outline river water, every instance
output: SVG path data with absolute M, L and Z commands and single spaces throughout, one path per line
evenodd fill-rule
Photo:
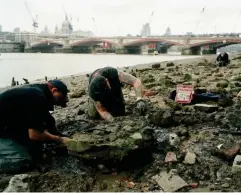
M 50 77 L 58 77 L 89 72 L 94 71 L 95 69 L 107 66 L 118 67 L 130 66 L 140 64 L 155 62 L 168 61 L 188 58 L 196 56 L 182 56 L 179 54 L 170 54 L 151 56 L 153 55 L 126 55 L 104 54 L 95 54 L 97 55 L 89 54 L 53 54 L 31 53 L 2 53 L 0 57 L 0 87 L 9 86 L 11 83 L 12 76 L 16 78 L 14 79 L 20 82 L 18 83 L 23 83 L 22 78 L 26 78 L 31 81 L 38 79 L 44 79 L 45 76 Z

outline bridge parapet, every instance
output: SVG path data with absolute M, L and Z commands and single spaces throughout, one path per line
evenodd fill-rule
M 122 48 L 125 46 L 140 46 L 145 45 L 150 43 L 165 42 L 169 44 L 170 45 L 178 45 L 186 49 L 194 47 L 200 47 L 206 45 L 219 44 L 219 46 L 222 44 L 230 44 L 241 43 L 241 38 L 229 37 L 199 37 L 177 36 L 167 36 L 145 37 L 124 37 L 120 36 L 116 37 L 72 37 L 74 36 L 67 37 L 43 36 L 39 36 L 27 43 L 30 47 L 38 44 L 46 42 L 50 42 L 63 45 L 65 47 L 70 47 L 74 45 L 89 45 L 96 43 L 107 42 L 111 44 L 115 47 L 118 48 Z

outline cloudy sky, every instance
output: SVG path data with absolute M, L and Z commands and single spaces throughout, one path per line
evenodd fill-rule
M 151 33 L 154 35 L 163 34 L 169 25 L 173 34 L 183 34 L 190 31 L 195 33 L 234 32 L 241 32 L 241 0 L 231 0 L 227 1 L 221 0 L 26 0 L 32 12 L 33 16 L 38 15 L 39 26 L 38 31 L 42 31 L 47 24 L 49 31 L 54 31 L 56 24 L 60 26 L 65 18 L 64 9 L 72 20 L 74 30 L 91 30 L 98 36 L 113 36 L 130 34 L 135 35 L 139 34 L 143 23 L 151 21 Z M 19 27 L 23 30 L 32 31 L 32 20 L 25 6 L 25 0 L 0 0 L 0 25 L 2 25 L 4 31 L 12 31 L 14 27 Z M 92 17 L 96 19 L 94 24 Z M 155 13 L 150 17 L 152 12 Z M 201 11 L 206 7 L 204 11 Z

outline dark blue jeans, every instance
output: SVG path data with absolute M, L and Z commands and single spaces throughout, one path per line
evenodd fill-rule
M 16 173 L 20 172 L 25 171 L 31 168 L 33 164 L 32 157 L 26 148 L 15 141 L 11 139 L 7 138 L 0 138 L 0 173 Z

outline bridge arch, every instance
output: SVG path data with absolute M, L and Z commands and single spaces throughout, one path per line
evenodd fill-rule
M 235 44 L 239 44 L 241 43 L 241 39 L 240 38 L 238 39 L 216 39 L 202 42 L 196 43 L 190 45 L 190 48 L 194 48 L 210 45 L 218 45 L 213 47 L 219 48 L 230 45 Z
M 63 47 L 63 44 L 58 42 L 48 40 L 44 40 L 39 42 L 38 42 L 31 45 L 32 48 L 45 47 Z
M 106 42 L 107 43 L 115 46 L 119 45 L 114 42 L 108 40 L 96 38 L 88 38 L 90 39 L 86 39 L 75 42 L 69 45 L 72 47 L 83 46 L 92 46 L 97 44 Z
M 142 39 L 141 39 L 134 41 L 129 42 L 124 44 L 124 47 L 135 46 L 141 46 L 149 44 L 154 43 L 164 42 L 168 44 L 168 47 L 175 45 L 177 45 L 181 46 L 182 44 L 178 42 L 176 42 L 169 40 L 157 38 L 156 39 L 150 38 L 144 38 Z

